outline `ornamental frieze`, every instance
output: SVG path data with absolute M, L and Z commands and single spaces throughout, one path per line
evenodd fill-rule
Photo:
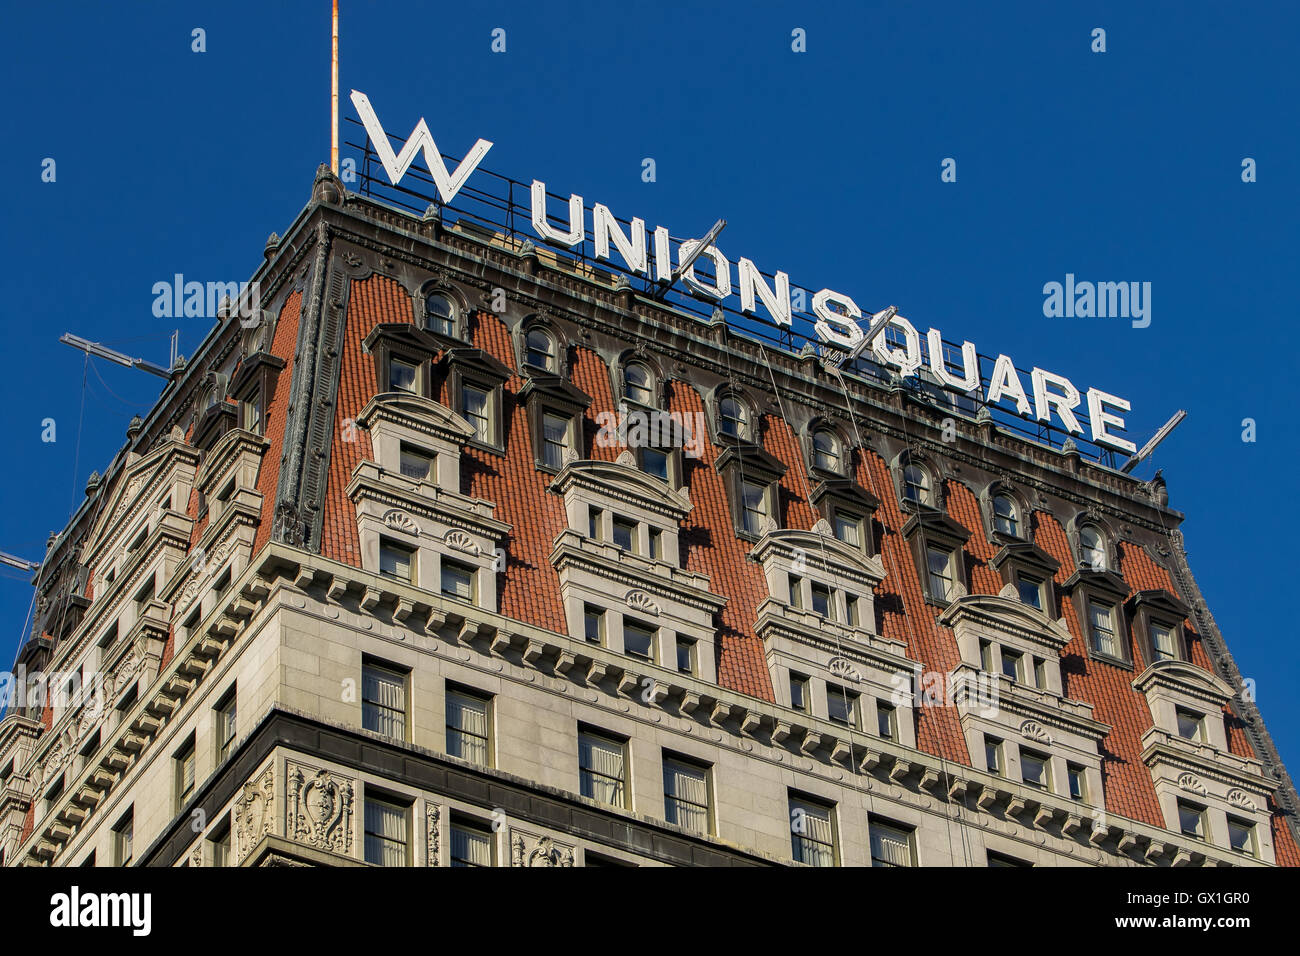
M 257 842 L 271 833 L 274 816 L 274 783 L 273 768 L 268 766 L 259 778 L 246 783 L 236 802 L 234 811 L 236 852 L 236 860 L 242 860 Z
M 323 770 L 316 770 L 288 764 L 288 810 L 287 829 L 293 840 L 347 856 L 352 851 L 352 806 L 354 789 L 350 780 Z
M 511 865 L 515 867 L 574 867 L 574 846 L 559 843 L 549 836 L 541 836 L 512 829 L 511 846 Z

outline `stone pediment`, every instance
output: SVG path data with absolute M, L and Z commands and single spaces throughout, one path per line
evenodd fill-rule
M 674 489 L 664 482 L 642 471 L 630 463 L 631 459 L 622 456 L 615 462 L 585 459 L 568 461 L 548 487 L 550 491 L 563 495 L 576 486 L 602 495 L 627 499 L 655 511 L 668 512 L 677 520 L 683 520 L 693 508 L 687 489 Z
M 368 429 L 377 419 L 388 418 L 422 431 L 440 434 L 461 446 L 472 439 L 475 433 L 474 428 L 464 418 L 447 407 L 431 399 L 404 392 L 388 392 L 376 395 L 370 400 L 357 418 L 357 424 Z
M 939 624 L 955 630 L 965 625 L 973 625 L 980 629 L 1010 630 L 1039 643 L 1051 646 L 1058 650 L 1068 644 L 1072 638 L 1064 619 L 1053 620 L 1044 612 L 1022 602 L 1015 597 L 1006 595 L 968 594 L 953 601 L 938 617 Z
M 1133 682 L 1133 688 L 1144 694 L 1157 686 L 1163 686 L 1207 700 L 1221 706 L 1235 696 L 1231 687 L 1215 675 L 1199 667 L 1180 660 L 1163 660 L 1150 664 Z
M 770 556 L 779 555 L 795 559 L 837 574 L 847 574 L 868 583 L 873 588 L 885 579 L 886 572 L 880 557 L 871 557 L 834 537 L 828 523 L 822 518 L 811 531 L 795 529 L 774 529 L 766 532 L 751 551 L 751 559 L 762 562 Z
M 174 463 L 172 458 L 178 454 L 190 459 L 187 464 L 192 468 L 197 468 L 200 456 L 198 451 L 186 443 L 180 428 L 174 428 L 168 438 L 147 454 L 126 465 L 118 479 L 114 490 L 103 510 L 99 521 L 89 536 L 83 563 L 89 563 L 92 556 L 107 544 L 125 518 L 140 513 L 139 500 Z M 186 502 L 174 503 L 182 511 Z

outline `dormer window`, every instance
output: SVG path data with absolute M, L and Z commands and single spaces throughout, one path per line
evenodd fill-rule
M 419 394 L 419 366 L 415 363 L 393 356 L 389 361 L 388 371 L 389 371 L 387 391 L 404 392 L 412 394 Z
M 1020 601 L 1038 610 L 1043 610 L 1043 581 L 1024 575 L 1019 575 L 1017 582 L 1017 587 Z
M 1157 661 L 1166 660 L 1180 659 L 1176 646 L 1176 637 L 1173 628 L 1156 622 L 1152 622 L 1149 629 L 1150 638 L 1153 652 L 1153 660 Z
M 995 495 L 992 502 L 994 530 L 1013 537 L 1021 537 L 1020 530 L 1020 520 L 1016 506 L 1012 499 L 1006 495 Z
M 1088 615 L 1090 643 L 1092 650 L 1107 657 L 1120 658 L 1114 607 L 1091 599 L 1088 602 Z
M 1107 567 L 1105 538 L 1097 527 L 1092 525 L 1085 525 L 1080 528 L 1079 535 L 1079 562 L 1082 567 L 1103 570 Z
M 435 468 L 435 456 L 421 449 L 404 443 L 400 446 L 399 459 L 399 471 L 405 477 L 420 481 L 431 480 L 436 473 Z
M 475 439 L 484 444 L 494 444 L 493 416 L 490 408 L 492 393 L 488 390 L 472 383 L 463 383 L 461 389 L 462 415 L 474 429 Z
M 638 464 L 642 471 L 666 483 L 670 481 L 670 453 L 659 448 L 647 446 L 638 449 Z
M 903 470 L 903 495 L 904 499 L 919 505 L 933 505 L 933 494 L 931 480 L 926 470 L 919 465 L 909 464 Z
M 820 429 L 814 433 L 812 441 L 814 468 L 831 473 L 838 474 L 842 472 L 842 451 L 840 439 L 834 432 L 828 429 Z
M 721 435 L 744 441 L 751 441 L 750 413 L 747 405 L 739 399 L 732 396 L 728 396 L 721 399 L 718 406 L 719 419 L 718 428 Z
M 566 453 L 571 446 L 570 435 L 572 418 L 548 411 L 542 415 L 542 462 L 547 466 L 557 470 L 563 466 Z
M 861 548 L 864 537 L 863 528 L 863 517 L 837 509 L 834 515 L 833 529 L 836 538 L 852 547 Z
M 430 330 L 449 338 L 459 338 L 457 325 L 457 314 L 455 306 L 450 297 L 440 292 L 435 292 L 428 295 L 425 300 L 425 306 L 427 326 Z
M 537 326 L 528 331 L 525 337 L 525 364 L 553 373 L 558 371 L 556 357 L 556 346 L 554 338 L 544 329 Z
M 741 484 L 742 514 L 741 529 L 752 535 L 760 535 L 771 511 L 770 504 L 770 486 L 742 479 Z
M 1184 604 L 1163 588 L 1139 591 L 1128 602 L 1135 635 L 1148 663 L 1169 660 L 1188 660 L 1182 633 L 1182 623 L 1191 611 Z
M 623 397 L 629 401 L 648 406 L 654 405 L 654 382 L 653 377 L 648 367 L 639 363 L 630 363 L 624 368 L 623 377 Z
M 254 390 L 251 395 L 242 402 L 242 427 L 249 432 L 260 435 L 262 428 L 262 398 L 260 390 Z
M 931 546 L 926 548 L 927 569 L 930 594 L 937 600 L 948 601 L 955 596 L 953 562 L 954 564 L 954 553 L 939 547 Z
M 1178 734 L 1185 739 L 1198 742 L 1203 742 L 1207 739 L 1205 715 L 1183 708 L 1175 708 Z

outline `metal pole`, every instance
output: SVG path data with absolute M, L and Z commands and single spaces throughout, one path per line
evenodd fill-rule
M 331 95 L 331 168 L 336 177 L 339 173 L 339 120 L 338 93 L 339 89 L 338 80 L 338 45 L 339 25 L 338 0 L 333 0 L 332 25 Z

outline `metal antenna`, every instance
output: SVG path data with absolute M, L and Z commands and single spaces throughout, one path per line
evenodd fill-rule
M 66 333 L 60 337 L 59 341 L 92 355 L 103 358 L 125 367 L 137 368 L 168 380 L 171 378 L 171 371 L 141 358 L 135 358 L 102 345 L 69 333 Z M 173 336 L 172 355 L 172 368 L 175 364 L 178 330 Z
M 1120 471 L 1127 474 L 1131 472 L 1137 465 L 1151 454 L 1154 450 L 1173 430 L 1187 415 L 1186 411 L 1180 409 L 1157 431 L 1153 438 L 1149 441 L 1121 467 Z

